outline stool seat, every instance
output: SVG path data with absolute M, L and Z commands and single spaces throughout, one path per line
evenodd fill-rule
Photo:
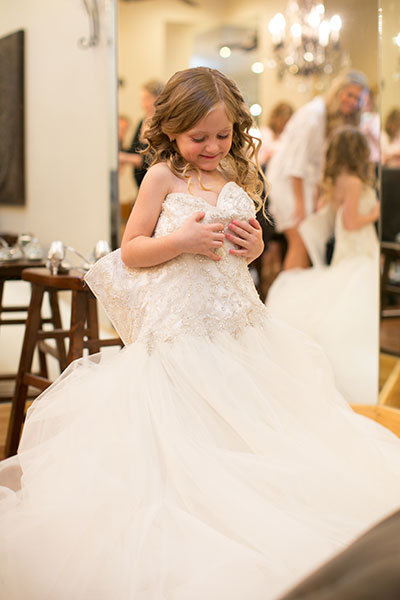
M 58 290 L 85 291 L 91 294 L 90 288 L 87 285 L 83 279 L 84 275 L 81 271 L 72 269 L 68 274 L 52 275 L 48 268 L 40 268 L 25 268 L 22 273 L 22 278 L 23 280 L 42 285 L 48 288 L 55 288 Z
M 6 443 L 6 457 L 16 453 L 24 418 L 28 389 L 29 385 L 43 391 L 52 383 L 48 376 L 46 355 L 50 354 L 58 360 L 61 372 L 74 360 L 83 356 L 84 349 L 88 350 L 89 354 L 99 352 L 102 346 L 124 345 L 120 338 L 99 339 L 97 300 L 84 280 L 82 272 L 73 270 L 65 275 L 52 275 L 48 268 L 26 268 L 22 273 L 22 279 L 31 283 L 31 297 L 16 382 L 15 393 L 13 399 Z M 57 291 L 71 291 L 71 313 L 70 328 L 62 329 L 57 296 Z M 52 319 L 43 319 L 41 315 L 43 298 L 46 291 L 49 295 L 52 314 Z M 39 351 L 40 373 L 32 373 L 33 358 L 36 347 Z M 53 329 L 43 329 L 43 323 L 52 323 Z M 55 347 L 48 344 L 47 339 L 55 339 Z M 66 352 L 65 341 L 69 337 L 68 355 Z

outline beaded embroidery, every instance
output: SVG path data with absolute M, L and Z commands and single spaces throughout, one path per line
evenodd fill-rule
M 247 326 L 255 326 L 265 322 L 266 309 L 260 301 L 244 258 L 229 254 L 229 249 L 234 246 L 226 239 L 224 245 L 218 252 L 222 258 L 217 263 L 202 255 L 183 254 L 165 263 L 149 268 L 129 268 L 122 262 L 119 249 L 98 261 L 86 275 L 85 279 L 101 303 L 125 344 L 140 341 L 146 343 L 150 350 L 156 343 L 174 341 L 177 337 L 187 334 L 212 338 L 217 333 L 222 331 L 237 335 Z M 204 223 L 222 222 L 226 230 L 233 220 L 248 220 L 255 216 L 254 204 L 247 194 L 235 183 L 229 181 L 221 191 L 216 206 L 209 205 L 204 199 L 185 193 L 171 193 L 165 198 L 153 237 L 161 237 L 178 229 L 191 214 L 198 211 L 205 211 Z

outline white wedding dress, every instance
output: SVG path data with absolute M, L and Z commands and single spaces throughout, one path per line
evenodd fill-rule
M 349 402 L 359 404 L 377 404 L 378 393 L 379 362 L 378 358 L 379 340 L 379 245 L 374 225 L 371 223 L 359 229 L 347 230 L 343 224 L 343 207 L 339 206 L 335 220 L 335 250 L 330 266 L 320 266 L 308 269 L 295 269 L 282 272 L 273 283 L 268 293 L 266 304 L 271 313 L 311 336 L 325 351 L 333 369 L 337 387 Z M 376 193 L 370 186 L 364 185 L 359 200 L 359 210 L 361 214 L 369 214 L 376 202 Z
M 17 457 L 6 460 L 0 473 L 3 482 L 9 477 L 14 489 L 3 487 L 0 505 L 0 598 L 11 600 L 272 600 L 381 517 L 400 505 L 400 441 L 388 431 L 365 418 L 355 415 L 334 387 L 330 366 L 317 345 L 303 334 L 270 317 L 257 296 L 244 258 L 227 254 L 230 244 L 226 241 L 219 263 L 198 255 L 182 255 L 162 265 L 144 269 L 127 269 L 117 251 L 100 260 L 87 275 L 88 283 L 100 299 L 127 346 L 116 355 L 104 358 L 99 354 L 75 362 L 30 408 Z M 178 228 L 194 211 L 206 211 L 205 221 L 229 223 L 234 219 L 248 219 L 254 215 L 253 204 L 241 188 L 231 182 L 223 187 L 216 208 L 185 192 L 166 196 L 154 236 L 162 236 Z

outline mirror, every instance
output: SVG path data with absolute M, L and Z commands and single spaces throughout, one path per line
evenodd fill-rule
M 116 197 L 113 173 L 117 170 L 116 117 L 116 48 L 115 43 L 116 3 L 112 0 L 86 3 L 88 7 L 97 7 L 97 14 L 88 14 L 83 1 L 71 2 L 44 0 L 34 12 L 21 0 L 3 0 L 1 8 L 0 38 L 21 29 L 25 31 L 24 77 L 25 85 L 25 137 L 24 141 L 26 201 L 24 205 L 0 204 L 1 231 L 11 233 L 32 232 L 38 237 L 45 252 L 53 240 L 61 240 L 85 254 L 90 252 L 99 239 L 110 239 L 110 216 L 112 199 Z M 8 164 L 7 156 L 1 156 L 1 165 Z
M 126 117 L 129 127 L 122 142 L 124 148 L 128 147 L 136 126 L 143 113 L 140 103 L 141 86 L 150 79 L 166 81 L 175 71 L 192 66 L 204 65 L 218 68 L 236 80 L 252 110 L 258 127 L 265 126 L 272 109 L 280 101 L 286 101 L 296 110 L 329 87 L 332 76 L 329 71 L 322 76 L 297 77 L 289 74 L 278 80 L 269 26 L 272 17 L 286 7 L 276 0 L 252 1 L 233 0 L 217 3 L 207 0 L 192 2 L 172 0 L 119 0 L 118 36 L 119 40 L 119 113 Z M 369 268 L 368 282 L 360 274 L 360 286 L 354 285 L 355 294 L 348 293 L 346 301 L 343 294 L 349 280 L 355 282 L 356 278 L 352 273 L 342 274 L 337 288 L 331 289 L 329 297 L 325 294 L 323 310 L 315 296 L 307 298 L 307 281 L 302 287 L 303 305 L 313 313 L 320 311 L 319 331 L 329 329 L 329 344 L 333 345 L 337 383 L 349 401 L 360 404 L 376 404 L 378 399 L 378 240 L 374 229 L 374 248 L 376 263 Z M 378 89 L 378 57 L 377 34 L 378 13 L 377 0 L 358 0 L 350 3 L 343 0 L 326 0 L 325 6 L 327 18 L 339 13 L 343 24 L 340 36 L 342 52 L 341 66 L 349 65 L 365 73 L 370 88 Z M 121 215 L 126 219 L 134 201 L 137 191 L 132 175 L 131 165 L 121 163 L 120 184 Z M 359 14 L 363 15 L 363 36 L 369 44 L 360 43 Z M 263 269 L 271 268 L 271 261 L 254 272 L 255 279 L 263 277 Z M 277 256 L 284 247 L 281 237 L 277 243 Z M 339 318 L 338 305 L 347 319 Z M 264 293 L 268 299 L 269 280 Z M 377 199 L 372 189 L 372 203 Z M 299 307 L 294 304 L 291 314 Z
M 393 0 L 380 0 L 381 20 L 381 115 L 382 119 L 381 148 L 381 188 L 382 208 L 381 231 L 381 315 L 380 340 L 381 350 L 380 403 L 400 408 L 400 205 L 399 201 L 400 195 L 400 4 Z
M 88 257 L 98 240 L 118 241 L 118 225 L 114 223 L 119 214 L 116 189 L 117 157 L 117 106 L 116 47 L 116 1 L 108 0 L 86 3 L 98 9 L 98 31 L 95 26 L 96 18 L 88 13 L 83 1 L 43 0 L 34 7 L 23 0 L 3 0 L 1 4 L 0 37 L 5 38 L 14 32 L 23 30 L 25 39 L 22 79 L 24 83 L 24 136 L 18 138 L 25 164 L 25 203 L 21 193 L 13 204 L 0 202 L 0 234 L 10 234 L 10 239 L 26 232 L 37 235 L 45 257 L 52 241 L 61 240 Z M 18 367 L 24 328 L 1 324 L 1 374 L 15 373 Z M 2 306 L 25 306 L 29 304 L 30 286 L 26 282 L 5 281 Z M 16 77 L 12 64 L 7 72 L 7 62 L 0 56 L 2 70 L 1 85 L 0 136 L 4 142 L 4 129 L 11 124 L 4 115 L 5 87 Z M 16 147 L 11 137 L 9 148 L 0 143 L 1 183 Z M 0 377 L 0 401 L 11 396 L 15 382 Z M 69 298 L 61 307 L 66 324 L 70 305 Z M 67 259 L 73 264 L 82 264 L 81 259 L 70 254 Z M 2 416 L 9 410 L 9 404 L 1 404 Z M 4 319 L 26 316 L 10 313 Z

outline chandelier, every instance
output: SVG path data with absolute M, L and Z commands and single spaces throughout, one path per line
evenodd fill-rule
M 269 30 L 271 34 L 278 76 L 281 80 L 287 71 L 293 75 L 311 76 L 315 74 L 319 75 L 324 74 L 329 75 L 342 66 L 342 55 L 340 45 L 340 33 L 342 22 L 339 15 L 334 15 L 328 20 L 325 15 L 325 7 L 322 0 L 290 0 L 285 15 L 278 13 L 269 21 Z

